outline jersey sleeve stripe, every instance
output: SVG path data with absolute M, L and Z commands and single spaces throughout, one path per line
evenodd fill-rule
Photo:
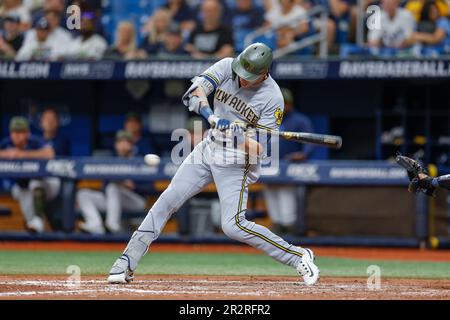
M 217 85 L 216 83 L 211 77 L 207 76 L 209 75 L 203 74 L 200 76 L 204 78 L 209 82 L 210 82 L 214 89 L 215 91 L 217 87 Z
M 220 83 L 220 82 L 218 78 L 212 74 L 210 73 L 206 73 L 202 74 L 205 75 L 212 79 L 216 84 L 218 87 Z

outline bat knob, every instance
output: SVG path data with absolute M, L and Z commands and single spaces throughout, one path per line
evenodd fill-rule
M 341 137 L 337 137 L 336 143 L 336 147 L 337 149 L 341 149 L 343 142 L 342 138 Z

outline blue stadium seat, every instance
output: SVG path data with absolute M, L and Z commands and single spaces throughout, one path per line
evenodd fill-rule
M 101 22 L 103 27 L 105 39 L 109 42 L 107 43 L 112 43 L 113 41 L 115 29 L 114 20 L 112 15 L 108 14 L 103 14 Z
M 336 32 L 336 43 L 340 44 L 345 43 L 348 41 L 348 37 L 350 25 L 350 18 L 351 17 L 348 16 L 335 20 L 337 29 Z
M 244 50 L 244 42 L 245 38 L 249 33 L 253 31 L 252 29 L 240 28 L 235 28 L 233 34 L 234 40 L 234 44 L 236 52 L 239 53 Z
M 359 46 L 354 44 L 348 43 L 342 43 L 340 47 L 340 57 L 345 59 L 350 57 L 351 56 L 368 56 L 370 55 L 370 51 L 368 48 L 362 47 Z
M 110 2 L 111 13 L 116 14 L 126 14 L 126 13 L 130 14 L 134 13 L 137 14 L 141 14 L 153 9 L 154 1 L 148 0 L 109 0 Z
M 253 0 L 253 2 L 255 6 L 260 8 L 264 8 L 264 0 Z
M 235 8 L 236 6 L 235 0 L 227 0 L 225 1 L 228 8 L 231 9 Z
M 276 35 L 274 32 L 270 32 L 256 38 L 253 42 L 261 42 L 273 49 L 276 49 Z
M 101 0 L 101 5 L 103 14 L 106 13 L 110 12 L 111 10 L 111 0 L 103 0 L 102 2 Z
M 99 119 L 98 128 L 98 132 L 101 134 L 113 132 L 114 133 L 119 130 L 123 128 L 125 117 L 124 115 L 120 115 L 102 114 Z
M 155 0 L 151 1 L 152 3 L 152 11 L 153 11 L 160 8 L 161 7 L 167 3 L 167 1 L 165 0 Z

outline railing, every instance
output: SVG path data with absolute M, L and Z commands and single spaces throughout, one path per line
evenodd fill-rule
M 365 29 L 366 9 L 367 5 L 365 0 L 357 0 L 356 30 L 356 44 L 361 47 L 364 46 L 365 42 Z
M 299 22 L 306 21 L 310 21 L 315 16 L 319 15 L 320 29 L 317 33 L 292 43 L 286 47 L 274 50 L 274 58 L 276 59 L 296 51 L 310 46 L 319 43 L 319 58 L 328 58 L 327 26 L 328 16 L 328 10 L 322 6 L 316 6 L 307 11 L 306 15 L 294 20 Z M 276 31 L 279 27 L 270 26 L 268 27 L 262 27 L 248 34 L 244 39 L 245 47 L 253 43 L 255 39 L 263 35 Z

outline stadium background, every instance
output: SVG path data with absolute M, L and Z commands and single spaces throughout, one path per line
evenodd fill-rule
M 446 192 L 440 191 L 435 199 L 406 193 L 407 177 L 392 161 L 397 151 L 418 157 L 429 165 L 432 175 L 449 173 L 450 99 L 450 61 L 445 52 L 419 56 L 401 51 L 386 56 L 361 53 L 350 59 L 342 58 L 341 46 L 356 44 L 356 29 L 351 32 L 351 16 L 345 16 L 336 24 L 349 32 L 337 36 L 325 59 L 319 57 L 319 44 L 276 60 L 271 72 L 281 86 L 293 92 L 295 109 L 310 117 L 316 132 L 342 135 L 345 147 L 338 151 L 316 148 L 308 161 L 299 163 L 282 162 L 280 175 L 264 178 L 253 188 L 248 216 L 271 228 L 262 191 L 272 185 L 307 185 L 304 210 L 299 210 L 295 233 L 285 235 L 287 240 L 303 245 L 311 245 L 324 255 L 322 262 L 325 277 L 365 277 L 368 264 L 381 264 L 387 277 L 448 279 L 448 252 L 425 253 L 416 248 L 449 248 L 450 214 Z M 62 61 L 23 61 L 5 60 L 0 62 L 0 107 L 2 136 L 7 137 L 10 118 L 19 115 L 27 117 L 34 132 L 39 134 L 39 115 L 47 106 L 57 109 L 61 117 L 61 132 L 71 141 L 70 157 L 57 158 L 56 169 L 51 170 L 45 161 L 35 161 L 35 172 L 21 171 L 21 160 L 1 160 L 2 178 L 55 175 L 63 179 L 64 185 L 58 198 L 50 204 L 51 212 L 62 221 L 59 230 L 46 229 L 43 234 L 30 234 L 24 230 L 24 221 L 17 202 L 11 198 L 8 183 L 3 183 L 0 200 L 1 274 L 64 274 L 67 264 L 79 264 L 85 275 L 98 275 L 106 272 L 112 260 L 145 212 L 123 212 L 125 231 L 119 234 L 93 235 L 80 233 L 77 224 L 81 218 L 73 195 L 81 183 L 95 189 L 105 180 L 130 177 L 148 183 L 147 199 L 149 206 L 167 184 L 173 172 L 168 156 L 173 145 L 169 138 L 173 129 L 187 126 L 191 116 L 179 101 L 191 78 L 216 60 L 215 58 L 197 59 L 188 56 L 151 56 L 143 60 L 73 59 Z M 276 275 L 293 276 L 291 272 L 261 257 L 225 249 L 217 258 L 217 264 L 208 264 L 203 254 L 209 256 L 217 249 L 197 249 L 203 244 L 235 244 L 212 226 L 208 213 L 196 214 L 187 209 L 191 219 L 189 225 L 174 216 L 155 248 L 156 259 L 146 258 L 141 273 L 146 274 L 169 274 Z M 114 174 L 114 166 L 123 162 L 111 157 L 115 132 L 122 129 L 127 112 L 134 112 L 142 117 L 147 136 L 164 160 L 156 172 Z M 165 1 L 111 1 L 98 2 L 99 29 L 112 46 L 115 30 L 121 21 L 132 21 L 138 31 Z M 253 30 L 241 30 L 233 29 L 236 53 L 243 47 L 245 36 Z M 254 38 L 276 48 L 276 30 Z M 336 248 L 326 251 L 323 246 L 377 247 L 360 252 Z M 84 165 L 99 165 L 105 173 L 85 174 Z M 222 1 L 227 13 L 224 17 L 232 17 L 235 1 Z M 214 187 L 199 195 L 200 200 L 215 198 Z M 227 272 L 219 268 L 220 255 L 232 270 Z M 187 245 L 180 250 L 164 247 L 164 243 Z M 106 249 L 90 243 L 117 242 Z M 169 267 L 191 260 L 184 270 Z M 405 251 L 390 251 L 379 247 L 413 248 Z M 130 165 L 140 169 L 144 160 L 138 159 Z M 18 164 L 13 171 L 7 168 L 6 163 Z M 263 1 L 253 2 L 263 11 Z M 2 284 L 7 284 L 9 277 L 2 276 Z M 203 232 L 198 228 L 201 222 L 205 223 Z M 138 32 L 138 43 L 145 37 Z M 358 4 L 350 2 L 350 8 L 356 8 Z M 50 240 L 54 245 L 41 245 Z

